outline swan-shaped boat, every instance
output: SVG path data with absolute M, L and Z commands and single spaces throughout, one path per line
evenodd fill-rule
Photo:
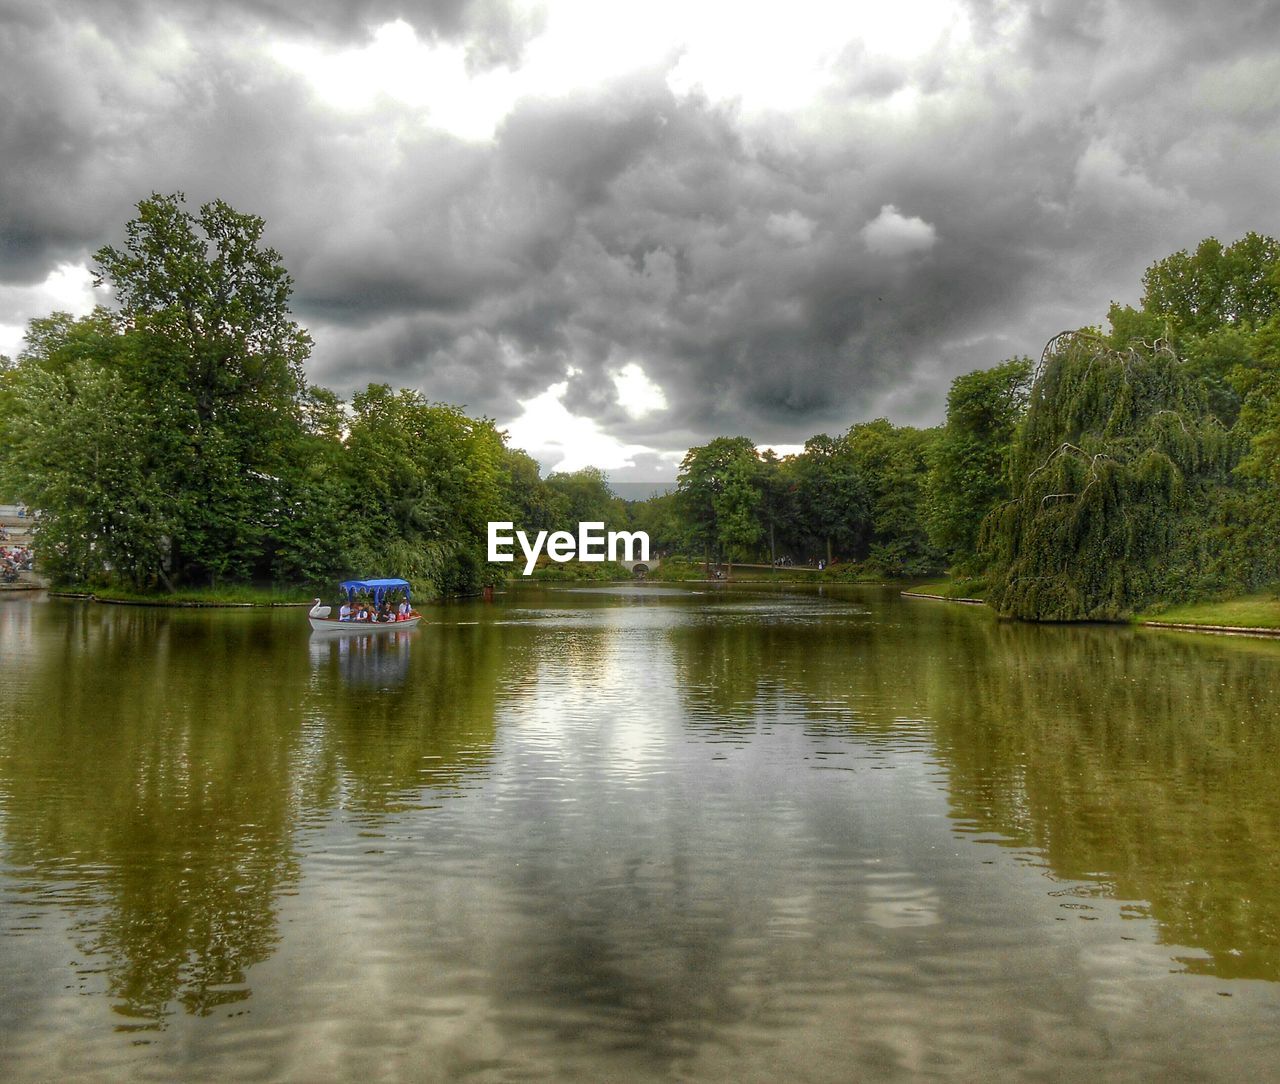
M 313 632 L 320 633 L 355 634 L 367 634 L 409 629 L 416 627 L 422 620 L 420 615 L 413 613 L 407 618 L 386 622 L 346 620 L 331 616 L 333 608 L 321 605 L 321 600 L 317 598 L 307 615 Z M 379 607 L 389 594 L 402 592 L 406 602 L 409 598 L 410 584 L 402 579 L 370 579 L 343 581 L 340 586 L 351 603 L 358 593 L 370 596 L 375 607 Z

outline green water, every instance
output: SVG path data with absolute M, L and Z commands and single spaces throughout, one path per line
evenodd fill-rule
M 671 588 L 645 586 L 520 592 L 429 610 L 427 627 L 364 638 L 312 638 L 301 611 L 166 611 L 28 598 L 0 601 L 0 1079 L 548 1080 L 1164 1079 L 1273 1078 L 1280 1042 L 1280 643 L 1109 627 L 1030 627 L 998 623 L 982 609 L 915 601 L 878 589 Z

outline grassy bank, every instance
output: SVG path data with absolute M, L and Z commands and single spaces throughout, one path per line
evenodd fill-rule
M 507 581 L 510 585 L 529 581 L 545 583 L 592 582 L 605 582 L 634 579 L 633 573 L 624 565 L 614 562 L 583 562 L 575 560 L 561 563 L 554 563 L 544 559 L 528 578 L 516 573 Z
M 882 570 L 854 564 L 834 565 L 821 571 L 811 567 L 783 566 L 777 567 L 734 563 L 730 569 L 727 565 L 719 566 L 730 582 L 793 583 L 834 584 L 839 583 L 862 584 L 899 584 L 906 587 L 916 580 L 887 574 Z M 703 561 L 676 557 L 665 559 L 647 578 L 661 582 L 705 581 L 709 578 L 706 565 Z
M 910 593 L 951 599 L 980 600 L 985 599 L 986 585 L 982 579 L 963 578 L 953 579 L 949 579 L 913 584 L 910 588 Z
M 1166 624 L 1237 629 L 1280 629 L 1280 588 L 1273 588 L 1267 591 L 1230 599 L 1166 605 L 1158 604 L 1133 616 L 1132 621 L 1137 624 Z M 981 600 L 985 597 L 986 584 L 980 579 L 946 579 L 915 584 L 910 589 L 911 594 L 950 599 Z
M 1268 591 L 1226 600 L 1180 604 L 1153 608 L 1136 615 L 1134 619 L 1137 623 L 1157 622 L 1161 623 L 1240 628 L 1280 629 L 1280 595 L 1275 588 Z
M 726 565 L 718 566 L 729 582 L 821 582 L 825 574 L 813 569 L 786 567 L 775 568 L 734 564 L 731 568 Z M 647 578 L 660 582 L 704 582 L 718 577 L 710 575 L 705 562 L 674 558 L 665 559 Z
M 51 593 L 90 597 L 98 601 L 142 605 L 193 607 L 202 606 L 286 606 L 310 604 L 317 595 L 307 587 L 270 588 L 236 585 L 214 588 L 189 588 L 171 592 L 140 592 L 113 586 L 64 585 L 52 586 Z

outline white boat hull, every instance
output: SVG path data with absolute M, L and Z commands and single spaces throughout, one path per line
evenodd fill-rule
M 389 622 L 343 621 L 332 618 L 308 617 L 313 631 L 319 633 L 353 634 L 378 633 L 410 629 L 417 627 L 421 620 L 420 616 L 401 621 Z

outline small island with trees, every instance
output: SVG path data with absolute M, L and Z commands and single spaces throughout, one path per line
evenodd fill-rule
M 215 200 L 193 213 L 177 193 L 143 199 L 121 246 L 96 252 L 96 281 L 113 289 L 117 304 L 78 319 L 61 312 L 32 322 L 20 356 L 0 359 L 0 499 L 34 508 L 41 572 L 57 586 L 144 599 L 302 597 L 349 574 L 386 569 L 413 582 L 416 598 L 471 593 L 511 572 L 486 562 L 486 524 L 501 519 L 534 531 L 586 520 L 648 533 L 654 549 L 670 556 L 656 574 L 680 580 L 726 560 L 779 567 L 819 559 L 829 580 L 946 580 L 928 592 L 985 599 L 1000 616 L 1037 621 L 1117 621 L 1210 602 L 1207 615 L 1241 615 L 1221 623 L 1280 626 L 1280 515 L 1280 242 L 1251 233 L 1227 246 L 1212 238 L 1151 265 L 1138 308 L 1113 304 L 1103 324 L 1057 334 L 1038 360 L 1013 358 L 953 380 L 944 425 L 922 430 L 879 419 L 809 438 L 800 454 L 779 457 L 746 436 L 719 437 L 686 452 L 675 491 L 641 502 L 621 501 L 597 469 L 547 475 L 490 420 L 410 391 L 373 383 L 346 401 L 305 379 L 311 339 L 289 314 L 292 281 L 278 253 L 263 244 L 264 221 Z M 619 576 L 624 570 L 609 564 L 540 570 L 546 578 Z

